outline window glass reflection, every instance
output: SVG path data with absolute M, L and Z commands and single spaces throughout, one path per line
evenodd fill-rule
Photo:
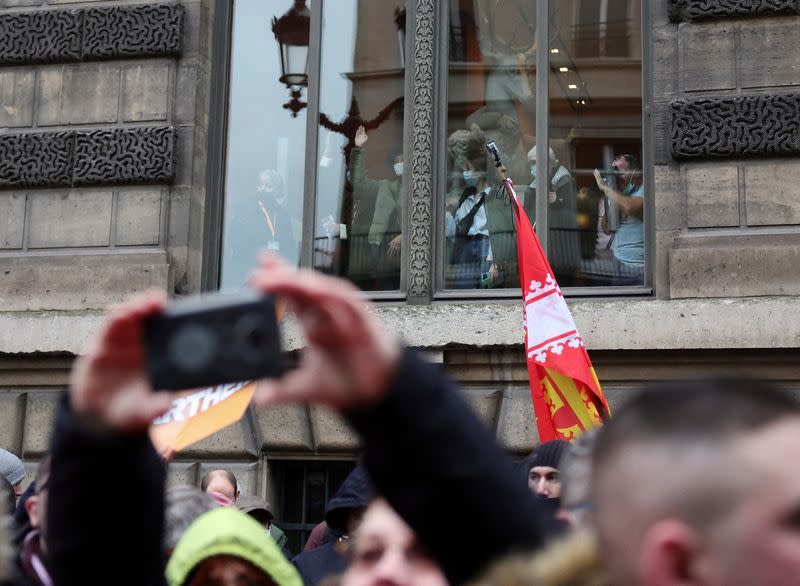
M 513 216 L 508 197 L 499 186 L 499 178 L 487 158 L 485 143 L 493 140 L 500 149 L 505 166 L 521 198 L 532 178 L 527 154 L 534 141 L 535 121 L 535 2 L 449 0 L 448 153 L 448 184 L 445 199 L 445 287 L 457 289 L 483 289 L 519 287 L 519 279 Z
M 550 3 L 549 47 L 538 47 L 536 40 L 536 3 L 519 0 L 449 0 L 448 151 L 448 178 L 444 204 L 444 286 L 453 289 L 485 289 L 519 287 L 515 232 L 509 202 L 484 151 L 484 143 L 495 140 L 526 212 L 536 223 L 536 201 L 546 199 L 547 212 L 548 259 L 560 286 L 644 285 L 644 194 L 641 164 L 641 0 L 581 0 Z M 536 52 L 545 49 L 550 58 L 549 139 L 547 161 L 536 161 Z M 536 193 L 536 175 L 547 173 L 547 193 Z
M 237 0 L 234 4 L 228 118 L 228 144 L 226 162 L 224 216 L 221 270 L 221 288 L 226 289 L 242 287 L 260 249 L 269 249 L 277 252 L 292 264 L 299 264 L 303 209 L 306 121 L 305 109 L 295 116 L 283 105 L 290 100 L 290 89 L 279 80 L 285 75 L 281 68 L 280 46 L 272 29 L 272 18 L 279 18 L 296 4 L 310 6 L 312 2 Z M 305 63 L 294 59 L 284 67 L 298 67 L 300 72 L 304 71 Z
M 549 204 L 549 258 L 561 286 L 643 286 L 645 250 L 643 213 L 645 197 L 641 160 L 642 129 L 641 14 L 641 0 L 580 0 L 574 3 L 550 3 L 550 152 L 574 179 L 576 193 L 570 211 Z M 551 185 L 555 186 L 559 172 L 551 177 Z
M 396 290 L 400 288 L 403 203 L 403 99 L 405 68 L 405 9 L 401 0 L 339 0 L 323 3 L 323 27 L 320 80 L 320 109 L 314 252 L 314 266 L 320 270 L 345 277 L 364 290 Z

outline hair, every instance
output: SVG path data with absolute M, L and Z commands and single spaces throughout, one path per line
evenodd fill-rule
M 585 431 L 575 440 L 569 444 L 561 460 L 561 503 L 566 508 L 587 505 L 591 494 L 591 462 L 595 444 L 600 428 L 594 427 Z
M 486 141 L 485 134 L 478 125 L 472 124 L 469 130 L 464 129 L 455 131 L 448 137 L 447 146 L 449 152 L 453 158 L 456 166 L 461 168 L 465 168 L 468 161 L 479 171 L 485 172 L 487 168 L 487 154 L 485 148 Z
M 641 165 L 639 159 L 635 155 L 631 154 L 621 154 L 617 157 L 623 159 L 627 162 L 629 166 L 632 171 L 641 170 Z
M 789 417 L 800 417 L 800 406 L 794 398 L 764 381 L 715 378 L 706 380 L 660 383 L 652 385 L 632 397 L 601 429 L 596 439 L 591 465 L 591 514 L 607 559 L 616 569 L 616 579 L 624 581 L 633 575 L 638 545 L 652 524 L 664 519 L 680 520 L 701 534 L 708 534 L 737 508 L 754 480 L 751 476 L 740 474 L 741 468 L 739 441 Z
M 224 469 L 216 469 L 208 472 L 201 480 L 201 490 L 205 493 L 213 477 L 219 474 L 224 474 L 233 487 L 235 494 L 238 490 L 238 483 L 236 477 L 231 471 Z
M 722 442 L 735 436 L 762 428 L 788 415 L 800 415 L 800 405 L 794 398 L 765 381 L 717 378 L 704 380 L 664 382 L 650 386 L 631 398 L 602 429 L 596 440 L 593 461 L 593 469 L 601 474 L 604 466 L 624 448 L 638 442 L 664 442 L 683 441 Z
M 203 491 L 193 486 L 177 486 L 167 490 L 165 496 L 165 517 L 163 547 L 165 552 L 169 555 L 185 532 L 198 517 L 219 506 L 212 498 Z

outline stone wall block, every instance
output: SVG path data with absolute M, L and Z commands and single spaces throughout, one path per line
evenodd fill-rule
M 680 230 L 656 230 L 655 235 L 655 266 L 653 269 L 653 282 L 655 293 L 659 299 L 669 299 L 670 295 L 669 255 L 669 251 L 673 248 L 675 240 L 680 234 Z
M 245 460 L 257 456 L 258 452 L 253 449 L 255 442 L 252 429 L 245 418 L 188 447 L 180 453 L 182 457 L 204 459 L 236 459 Z
M 197 485 L 199 488 L 200 483 L 205 475 L 212 470 L 221 469 L 229 470 L 234 474 L 241 489 L 241 495 L 249 495 L 258 494 L 259 474 L 259 465 L 257 462 L 249 463 L 242 463 L 220 462 L 207 461 L 200 463 L 197 479 Z
M 747 224 L 751 226 L 760 225 L 781 225 L 800 224 L 800 160 L 793 160 L 770 162 L 750 162 L 745 165 L 744 170 L 745 175 L 746 209 Z
M 125 69 L 123 73 L 124 84 L 122 117 L 125 122 L 158 121 L 166 120 L 168 116 L 168 100 L 170 80 L 171 66 L 167 64 L 136 64 Z
M 181 486 L 199 486 L 200 480 L 198 476 L 199 466 L 196 462 L 173 462 L 168 463 L 167 480 L 168 487 Z
M 10 70 L 8 71 L 0 71 L 0 127 L 18 127 L 31 126 L 33 118 L 33 104 L 35 73 L 31 70 Z
M 25 405 L 25 394 L 17 393 L 2 392 L 0 395 L 0 448 L 10 451 L 19 456 L 22 454 L 23 426 Z
M 39 98 L 38 108 L 36 113 L 37 119 L 38 126 L 47 126 L 58 125 L 60 121 L 61 103 L 64 66 L 43 66 L 38 69 L 37 74 L 37 82 Z
M 24 223 L 26 196 L 25 192 L 8 192 L 6 193 L 0 193 L 0 249 L 22 249 L 23 241 Z
M 199 51 L 200 47 L 201 23 L 201 4 L 207 4 L 204 2 L 190 2 L 186 1 L 183 5 L 185 11 L 184 22 L 184 35 L 183 39 L 184 45 L 184 49 L 186 53 L 194 53 Z
M 28 392 L 26 398 L 25 427 L 22 452 L 24 459 L 34 458 L 39 459 L 48 450 L 60 392 Z
M 198 65 L 194 64 L 182 65 L 177 68 L 176 91 L 176 95 L 174 107 L 174 120 L 176 124 L 190 124 L 194 122 L 198 89 Z
M 30 193 L 30 212 L 28 246 L 32 248 L 50 248 L 92 246 L 109 246 L 110 237 L 112 202 L 112 193 L 108 191 L 83 191 Z
M 800 295 L 800 273 L 797 269 L 800 264 L 800 248 L 796 245 L 765 245 L 759 246 L 715 246 L 692 248 L 681 248 L 670 251 L 670 295 L 674 298 L 741 297 L 764 295 Z
M 789 85 L 800 85 L 800 17 L 790 19 L 770 19 L 746 22 L 739 25 L 741 69 L 741 83 L 743 88 L 758 87 L 769 87 Z
M 295 451 L 306 452 L 313 451 L 314 447 L 311 437 L 310 423 L 306 408 L 300 405 L 282 405 L 254 411 L 260 437 L 262 442 L 262 450 L 266 452 L 283 451 Z
M 194 152 L 194 139 L 195 133 L 193 128 L 189 127 L 179 127 L 176 129 L 178 146 L 177 155 L 177 166 L 175 180 L 175 184 L 180 185 L 189 186 L 193 184 Z
M 117 211 L 115 245 L 157 245 L 160 239 L 163 191 L 159 187 L 149 189 L 125 189 L 117 192 Z
M 318 406 L 311 406 L 310 411 L 313 433 L 317 451 L 348 451 L 358 450 L 359 442 L 356 434 L 347 424 L 343 418 L 336 413 L 326 408 Z
M 678 26 L 679 36 L 678 48 L 680 66 L 679 70 L 680 90 L 687 91 L 731 89 L 736 88 L 736 56 L 734 36 L 734 25 L 729 23 L 711 23 L 709 24 L 682 24 Z
M 63 76 L 63 84 L 60 117 L 61 124 L 104 123 L 110 123 L 118 121 L 118 106 L 120 94 L 120 67 L 112 63 L 81 65 L 65 68 Z
M 477 416 L 487 427 L 494 428 L 498 414 L 498 410 L 501 402 L 502 392 L 492 389 L 467 389 L 464 393 L 465 398 Z
M 683 183 L 679 167 L 673 165 L 654 165 L 655 200 L 656 205 L 655 216 L 657 230 L 667 230 L 680 228 L 682 220 L 681 215 L 683 192 Z
M 497 433 L 498 439 L 508 450 L 520 454 L 528 453 L 539 443 L 537 430 L 534 419 L 532 401 L 529 388 L 520 387 L 505 391 L 498 419 Z
M 736 226 L 740 225 L 738 170 L 737 165 L 707 164 L 692 164 L 685 167 L 688 226 L 692 228 Z
M 5 311 L 76 310 L 101 309 L 129 298 L 131 294 L 153 288 L 170 291 L 169 269 L 165 252 L 153 250 L 147 252 L 103 254 L 57 255 L 24 255 L 0 257 L 0 306 Z

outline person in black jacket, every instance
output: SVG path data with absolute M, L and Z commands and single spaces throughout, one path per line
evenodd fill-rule
M 333 539 L 327 543 L 313 550 L 299 554 L 292 561 L 297 568 L 307 586 L 316 585 L 329 576 L 341 574 L 347 568 L 346 543 L 357 529 L 364 511 L 370 499 L 371 491 L 366 473 L 362 466 L 358 466 L 348 476 L 326 506 L 325 520 L 332 535 Z
M 366 449 L 363 463 L 374 486 L 409 525 L 441 566 L 450 583 L 459 584 L 477 575 L 489 562 L 510 552 L 540 548 L 549 530 L 550 516 L 518 480 L 511 461 L 497 443 L 491 431 L 482 425 L 441 369 L 422 360 L 412 351 L 403 349 L 397 338 L 381 326 L 356 288 L 346 282 L 306 270 L 296 271 L 273 255 L 266 255 L 250 284 L 256 290 L 277 294 L 290 301 L 308 341 L 298 368 L 278 380 L 264 382 L 255 399 L 263 405 L 290 400 L 313 400 L 340 410 L 360 434 Z M 69 397 L 61 403 L 53 436 L 51 483 L 48 519 L 52 573 L 56 584 L 160 585 L 164 583 L 162 546 L 165 468 L 147 436 L 148 423 L 168 410 L 172 396 L 153 392 L 147 379 L 142 342 L 142 322 L 163 309 L 167 300 L 162 293 L 150 292 L 139 296 L 109 313 L 86 354 L 76 361 L 70 379 Z M 90 491 L 76 484 L 75 478 L 91 478 L 101 464 L 106 485 L 115 490 Z

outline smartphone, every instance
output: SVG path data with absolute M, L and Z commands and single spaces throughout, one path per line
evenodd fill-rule
M 144 323 L 144 336 L 147 371 L 152 387 L 157 390 L 183 390 L 241 381 L 280 376 L 285 368 L 281 347 L 280 332 L 273 298 L 258 293 L 226 294 L 221 293 L 190 297 L 170 303 L 162 313 L 151 317 Z

